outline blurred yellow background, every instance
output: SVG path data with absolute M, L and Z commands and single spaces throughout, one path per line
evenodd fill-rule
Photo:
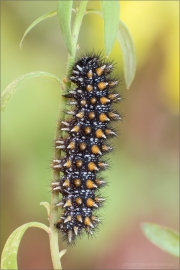
M 117 41 L 110 56 L 117 63 L 115 72 L 121 79 L 119 90 L 126 99 L 118 107 L 125 116 L 123 123 L 118 124 L 119 136 L 113 140 L 114 152 L 108 156 L 110 169 L 102 174 L 109 180 L 109 186 L 102 191 L 108 198 L 107 203 L 100 213 L 103 220 L 103 225 L 92 240 L 85 237 L 79 241 L 74 248 L 69 248 L 62 260 L 63 269 L 179 269 L 178 259 L 160 250 L 147 241 L 140 228 L 140 222 L 152 222 L 171 227 L 178 230 L 179 220 L 179 184 L 178 179 L 179 157 L 179 53 L 179 1 L 121 1 L 121 19 L 129 28 L 135 44 L 137 56 L 137 70 L 135 79 L 128 92 L 125 86 L 123 74 L 122 54 Z M 1 119 L 2 129 L 1 143 L 2 147 L 1 171 L 1 230 L 2 248 L 10 234 L 19 226 L 27 222 L 36 221 L 48 224 L 46 212 L 44 208 L 38 204 L 42 201 L 50 201 L 50 185 L 52 174 L 50 166 L 53 155 L 53 141 L 58 112 L 60 92 L 59 86 L 54 82 L 44 79 L 35 79 L 25 84 L 11 99 Z M 65 74 L 67 58 L 67 52 L 63 42 L 57 17 L 50 18 L 37 25 L 25 38 L 22 50 L 19 49 L 19 43 L 27 27 L 37 18 L 46 13 L 56 9 L 56 1 L 2 1 L 1 5 L 2 17 L 2 50 L 1 54 L 2 68 L 2 76 L 1 87 L 2 91 L 12 80 L 23 74 L 37 70 L 53 73 L 63 79 Z M 42 231 L 38 229 L 30 229 L 25 235 L 21 244 L 18 259 L 20 269 L 52 269 L 48 240 L 48 236 Z M 103 22 L 97 15 L 89 14 L 84 19 L 80 34 L 79 43 L 80 47 L 79 54 L 93 50 L 104 50 L 103 37 Z M 89 8 L 99 8 L 99 1 L 90 1 Z M 60 242 L 60 249 L 66 248 L 65 243 Z

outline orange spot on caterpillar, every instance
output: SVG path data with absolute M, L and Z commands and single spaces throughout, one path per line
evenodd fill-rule
M 79 179 L 75 179 L 74 182 L 75 186 L 78 187 L 81 185 L 81 180 Z
M 110 121 L 110 120 L 105 113 L 101 113 L 99 116 L 99 120 L 102 122 L 106 122 Z
M 88 198 L 87 201 L 87 206 L 90 207 L 96 207 L 97 209 L 98 205 L 90 198 Z
M 75 132 L 75 133 L 79 132 L 80 128 L 77 124 L 76 126 L 73 127 L 73 129 L 71 129 L 71 132 Z
M 80 102 L 82 106 L 85 106 L 86 104 L 86 100 L 81 100 Z
M 90 127 L 86 127 L 84 130 L 85 134 L 90 134 L 91 132 L 91 128 Z
M 77 215 L 76 218 L 78 221 L 82 223 L 83 222 L 82 217 L 81 215 Z
M 80 118 L 80 119 L 84 117 L 84 112 L 81 111 L 77 113 L 76 116 L 76 117 Z
M 92 70 L 89 70 L 87 74 L 87 76 L 89 79 L 93 79 L 92 78 L 93 75 Z
M 90 99 L 91 104 L 93 104 L 94 105 L 97 101 L 98 100 L 94 97 Z
M 91 119 L 91 120 L 95 118 L 95 113 L 94 112 L 90 112 L 88 115 L 89 119 Z
M 97 187 L 92 180 L 87 180 L 86 182 L 86 186 L 88 189 L 97 188 Z
M 97 145 L 93 145 L 91 148 L 92 153 L 95 154 L 100 154 L 101 155 L 102 154 L 98 146 Z
M 98 171 L 98 169 L 94 162 L 90 162 L 89 161 L 88 166 L 89 171 Z
M 79 146 L 80 150 L 83 151 L 86 149 L 87 145 L 85 143 L 81 143 Z
M 103 133 L 102 129 L 98 129 L 96 132 L 96 137 L 99 138 L 106 138 L 105 134 Z
M 67 179 L 66 179 L 63 184 L 64 187 L 69 187 L 70 185 L 70 181 Z
M 82 167 L 83 163 L 82 160 L 78 160 L 76 161 L 76 165 L 78 168 Z
M 71 150 L 75 148 L 75 143 L 74 142 L 70 142 L 68 146 L 67 145 L 67 149 L 71 149 Z
M 99 76 L 101 76 L 103 73 L 105 69 L 106 65 L 101 66 L 103 67 L 98 67 L 96 70 L 96 74 Z
M 94 228 L 94 227 L 89 217 L 86 217 L 84 220 L 84 224 L 93 228 Z
M 110 100 L 109 99 L 105 97 L 101 97 L 100 100 L 101 104 L 105 105 L 106 104 L 110 102 Z
M 78 205 L 81 205 L 82 203 L 82 199 L 80 198 L 76 198 L 76 200 L 75 200 Z
M 64 203 L 64 207 L 68 207 L 72 206 L 71 200 L 67 200 L 65 204 Z
M 67 168 L 70 168 L 71 166 L 71 161 L 69 160 L 67 160 L 65 164 L 63 166 Z
M 93 86 L 91 85 L 87 85 L 86 88 L 87 91 L 90 92 L 93 90 Z
M 104 82 L 100 82 L 99 84 L 98 82 L 98 86 L 99 90 L 104 90 L 108 84 L 109 83 Z

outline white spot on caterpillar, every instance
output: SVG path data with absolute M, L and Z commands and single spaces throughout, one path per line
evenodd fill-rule
M 82 68 L 78 65 L 76 65 L 77 69 L 80 71 L 82 71 Z

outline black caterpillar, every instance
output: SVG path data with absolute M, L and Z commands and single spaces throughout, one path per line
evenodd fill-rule
M 91 235 L 100 221 L 92 212 L 99 208 L 105 199 L 100 196 L 97 192 L 99 188 L 104 186 L 106 183 L 103 179 L 99 178 L 99 173 L 107 168 L 108 164 L 100 158 L 105 154 L 113 149 L 106 143 L 106 139 L 116 135 L 114 131 L 110 125 L 111 121 L 121 119 L 118 113 L 110 109 L 112 102 L 116 102 L 121 99 L 120 95 L 112 91 L 119 82 L 115 79 L 108 76 L 112 71 L 113 67 L 113 63 L 108 63 L 102 60 L 100 55 L 92 55 L 87 55 L 78 60 L 73 67 L 70 81 L 76 84 L 77 88 L 70 91 L 65 96 L 69 101 L 69 105 L 74 106 L 74 108 L 66 113 L 72 116 L 71 118 L 61 122 L 61 129 L 68 133 L 67 137 L 56 140 L 55 145 L 56 149 L 61 149 L 66 153 L 61 159 L 53 160 L 53 169 L 63 172 L 64 176 L 58 181 L 52 183 L 53 191 L 59 190 L 62 195 L 62 201 L 56 205 L 62 207 L 63 213 L 59 221 L 55 224 L 56 228 L 62 231 L 64 238 L 69 243 L 74 243 L 76 237 L 81 235 L 84 230 Z

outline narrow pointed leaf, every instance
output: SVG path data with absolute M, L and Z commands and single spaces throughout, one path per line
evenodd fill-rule
M 30 222 L 19 227 L 11 234 L 6 243 L 2 252 L 1 263 L 1 269 L 18 269 L 17 260 L 17 255 L 21 239 L 26 230 L 30 227 L 36 227 L 40 228 L 44 230 L 49 234 L 49 228 L 45 225 L 41 223 L 37 222 Z
M 119 27 L 117 37 L 117 39 L 121 48 L 123 57 L 124 67 L 124 73 L 126 85 L 126 86 L 128 90 L 135 76 L 136 68 L 136 60 L 135 47 L 131 36 L 129 31 L 125 25 L 122 21 L 119 21 Z M 88 9 L 86 12 L 86 14 L 94 13 L 102 17 L 102 11 L 100 10 Z
M 120 10 L 120 6 L 119 1 L 104 1 L 102 0 L 101 2 L 103 18 L 104 20 L 104 35 L 106 54 L 109 55 L 112 50 L 113 47 L 117 37 L 118 28 L 119 24 Z
M 41 202 L 40 205 L 43 205 L 46 209 L 47 211 L 48 217 L 49 219 L 50 213 L 50 204 L 47 202 Z
M 67 249 L 65 249 L 61 251 L 60 252 L 59 254 L 60 260 L 61 258 L 67 251 Z
M 150 242 L 151 242 L 157 246 L 161 249 L 177 257 L 179 257 L 179 233 L 174 230 L 170 228 L 160 226 L 156 224 L 147 223 L 143 223 L 142 226 L 142 228 L 143 232 Z
M 43 77 L 48 79 L 53 80 L 59 83 L 63 89 L 63 86 L 59 78 L 53 74 L 46 72 L 39 71 L 35 71 L 21 76 L 17 78 L 17 79 L 10 83 L 2 93 L 1 98 L 1 109 L 3 112 L 5 108 L 7 104 L 7 103 L 12 96 L 19 87 L 29 79 L 31 79 L 37 77 Z
M 71 29 L 71 25 L 72 9 L 73 1 L 69 0 L 70 1 L 58 1 L 57 4 L 57 12 L 59 21 L 62 34 L 63 38 L 64 41 L 66 46 L 69 53 L 72 54 L 72 44 Z
M 45 14 L 37 19 L 28 27 L 24 33 L 24 34 L 20 42 L 20 48 L 22 48 L 22 44 L 25 37 L 33 27 L 34 27 L 40 22 L 47 18 L 53 17 L 53 16 L 57 15 L 57 11 L 56 10 Z
M 117 38 L 122 51 L 124 66 L 124 73 L 126 85 L 126 86 L 128 90 L 134 78 L 136 69 L 136 60 L 135 47 L 133 41 L 133 40 L 129 31 L 125 24 L 120 20 L 119 23 L 119 28 Z

